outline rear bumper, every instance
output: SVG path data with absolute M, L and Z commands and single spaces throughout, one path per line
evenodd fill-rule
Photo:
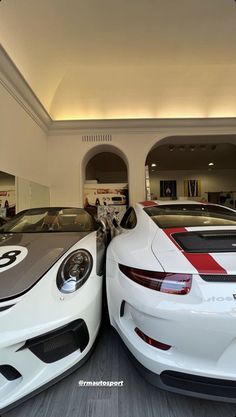
M 142 365 L 128 349 L 124 345 L 127 353 L 141 375 L 151 384 L 163 390 L 183 395 L 201 398 L 209 400 L 236 403 L 236 381 L 235 381 L 204 377 L 196 375 L 173 371 L 164 371 L 159 375 L 151 371 Z
M 232 282 L 225 285 L 208 283 L 197 277 L 193 281 L 192 288 L 189 294 L 185 296 L 176 296 L 153 291 L 137 284 L 122 274 L 116 262 L 107 258 L 107 290 L 110 321 L 131 353 L 136 359 L 143 374 L 151 383 L 164 389 L 186 395 L 222 401 L 236 402 L 236 365 L 235 361 L 236 343 L 236 333 L 235 329 L 236 307 L 233 297 L 229 296 L 234 290 Z M 147 336 L 159 342 L 171 346 L 169 350 L 158 349 L 144 341 L 136 332 L 137 327 Z M 186 380 L 185 375 L 190 376 L 193 380 Z

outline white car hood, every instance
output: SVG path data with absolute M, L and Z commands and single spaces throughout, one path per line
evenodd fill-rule
M 196 274 L 223 275 L 236 275 L 236 227 L 206 227 L 202 228 L 163 229 L 158 229 L 156 234 L 152 243 L 152 251 L 166 272 L 177 272 Z M 179 239 L 180 236 L 184 239 Z

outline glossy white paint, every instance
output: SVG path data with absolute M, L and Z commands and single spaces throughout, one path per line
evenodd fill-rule
M 0 410 L 6 407 L 54 379 L 80 361 L 90 350 L 96 338 L 99 328 L 101 319 L 102 277 L 96 274 L 96 232 L 92 232 L 69 249 L 53 266 L 35 286 L 18 300 L 11 300 L 11 304 L 16 304 L 12 307 L 0 313 L 0 325 L 1 329 L 0 348 L 0 363 L 12 365 L 22 374 L 22 378 L 9 382 L 0 375 Z M 88 327 L 89 335 L 89 343 L 83 352 L 77 351 L 62 359 L 51 364 L 47 364 L 38 359 L 29 349 L 18 351 L 27 339 L 35 337 L 56 329 L 79 318 L 83 319 Z M 80 248 L 86 249 L 93 255 L 93 267 L 90 276 L 83 286 L 71 294 L 62 294 L 58 289 L 56 283 L 57 271 L 63 260 L 69 253 Z M 9 301 L 2 305 L 9 305 Z
M 107 269 L 106 273 L 108 305 L 111 325 L 115 328 L 128 348 L 137 360 L 147 369 L 158 375 L 167 370 L 180 372 L 225 380 L 236 380 L 236 367 L 234 358 L 236 346 L 236 332 L 235 328 L 236 310 L 236 302 L 233 295 L 236 291 L 236 284 L 232 282 L 225 283 L 208 282 L 203 280 L 199 273 L 184 255 L 144 212 L 142 206 L 138 204 L 135 207 L 138 222 L 135 228 L 131 230 L 121 229 L 119 235 L 113 239 L 107 250 Z M 192 286 L 190 292 L 186 295 L 167 294 L 152 290 L 138 284 L 125 276 L 119 269 L 119 263 L 125 265 L 146 270 L 189 273 L 193 274 Z M 235 274 L 235 251 L 234 253 L 212 254 L 213 258 L 230 274 Z M 136 327 L 151 338 L 171 346 L 170 350 L 164 351 L 149 345 L 142 340 L 135 332 Z M 121 302 L 125 301 L 124 315 L 120 315 Z M 205 230 L 218 230 L 218 227 L 206 227 Z M 187 230 L 203 230 L 202 228 L 190 228 Z M 177 204 L 168 200 L 168 204 Z M 227 226 L 227 230 L 236 228 Z

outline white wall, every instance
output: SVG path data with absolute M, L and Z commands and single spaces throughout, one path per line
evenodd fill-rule
M 79 206 L 83 203 L 84 163 L 84 159 L 89 151 L 96 147 L 97 152 L 104 151 L 103 145 L 99 145 L 87 142 L 82 142 L 82 135 L 78 134 L 69 134 L 65 135 L 49 136 L 49 173 L 51 193 L 51 205 L 58 205 L 62 204 Z M 112 135 L 112 142 L 105 151 L 112 152 L 114 147 L 121 151 L 124 157 L 128 162 L 127 166 L 128 172 L 130 201 L 133 202 L 144 199 L 145 193 L 145 160 L 148 152 L 152 146 L 153 134 L 127 133 L 116 133 Z
M 72 131 L 66 134 L 50 135 L 48 139 L 49 141 L 49 176 L 51 192 L 51 205 L 58 205 L 62 204 L 80 206 L 83 202 L 83 195 L 84 175 L 85 167 L 89 159 L 94 156 L 96 152 L 111 151 L 112 153 L 114 147 L 122 152 L 123 158 L 127 162 L 129 189 L 129 199 L 131 204 L 145 199 L 145 163 L 148 153 L 154 145 L 163 139 L 173 136 L 181 136 L 186 137 L 186 143 L 191 135 L 209 135 L 210 142 L 212 133 L 216 139 L 216 132 L 211 128 L 162 128 L 159 130 L 151 129 L 131 131 L 128 129 L 126 133 L 118 129 L 111 132 L 104 132 L 112 135 L 112 143 L 105 145 L 97 145 L 96 143 L 82 142 L 82 134 L 77 133 Z M 221 186 L 221 173 L 215 180 L 215 188 L 218 190 L 225 187 L 224 182 Z M 83 134 L 91 135 L 102 133 L 92 131 L 83 132 Z M 208 176 L 212 178 L 211 185 L 211 190 L 213 191 L 214 176 Z M 222 130 L 218 129 L 218 133 L 222 135 Z M 186 179 L 191 177 L 186 172 Z M 192 173 L 195 179 L 197 173 Z M 202 185 L 207 189 L 207 183 Z M 180 171 L 178 175 L 182 176 Z M 217 139 L 213 140 L 217 143 Z M 172 174 L 170 176 L 174 178 Z
M 45 207 L 50 206 L 50 194 L 49 187 L 21 178 L 17 177 L 16 180 L 17 204 L 17 212 L 25 209 L 37 207 Z
M 150 183 L 152 198 L 160 198 L 160 180 L 177 180 L 177 197 L 184 196 L 184 180 L 189 179 L 201 180 L 201 196 L 205 197 L 204 193 L 209 192 L 236 191 L 236 169 L 226 170 L 220 170 L 212 169 L 212 171 L 200 171 L 185 170 L 152 172 L 150 176 Z
M 145 198 L 145 161 L 148 153 L 154 144 L 163 139 L 172 136 L 186 136 L 186 142 L 191 135 L 213 135 L 225 133 L 224 128 L 210 127 L 206 126 L 202 128 L 181 126 L 177 123 L 165 128 L 164 124 L 159 128 L 136 128 L 138 127 L 124 129 L 121 122 L 120 127 L 95 131 L 95 129 L 77 130 L 72 127 L 65 133 L 58 134 L 51 132 L 48 136 L 1 84 L 0 87 L 0 169 L 18 177 L 23 178 L 31 184 L 30 186 L 22 183 L 23 196 L 18 205 L 18 210 L 29 205 L 42 205 L 48 202 L 48 191 L 42 188 L 39 192 L 40 200 L 36 199 L 36 194 L 32 198 L 32 183 L 36 183 L 42 186 L 50 186 L 50 205 L 71 205 L 80 206 L 83 202 L 83 194 L 85 166 L 88 161 L 87 156 L 93 157 L 96 152 L 111 151 L 115 150 L 119 151 L 127 165 L 130 203 L 132 204 Z M 92 142 L 82 142 L 82 135 L 95 135 L 107 134 L 112 136 L 112 141 L 105 145 Z M 220 186 L 221 176 L 218 176 L 216 188 L 225 188 L 224 183 Z M 229 134 L 235 134 L 235 129 L 228 128 Z
M 47 135 L 1 84 L 0 86 L 0 170 L 18 176 L 46 185 L 48 185 L 47 150 Z

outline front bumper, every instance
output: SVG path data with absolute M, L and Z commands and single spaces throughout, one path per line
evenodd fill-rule
M 82 365 L 88 357 L 99 330 L 101 315 L 102 277 L 96 275 L 94 270 L 86 282 L 79 290 L 72 294 L 62 295 L 57 288 L 55 278 L 58 267 L 54 265 L 46 275 L 28 292 L 20 298 L 1 303 L 0 308 L 0 326 L 1 330 L 0 347 L 0 412 L 5 412 L 20 402 L 47 387 Z
M 207 283 L 198 276 L 194 277 L 191 291 L 188 295 L 180 296 L 160 293 L 146 288 L 132 281 L 121 273 L 116 262 L 107 258 L 107 288 L 109 315 L 111 323 L 118 332 L 128 349 L 143 369 L 148 380 L 162 388 L 181 393 L 200 397 L 232 402 L 236 402 L 236 392 L 233 388 L 232 395 L 230 390 L 236 381 L 236 364 L 234 359 L 236 351 L 236 305 L 234 299 L 228 295 L 235 293 L 235 284 L 228 283 L 226 285 Z M 135 332 L 136 327 L 151 338 L 172 347 L 166 351 L 156 348 L 146 343 Z M 187 382 L 182 378 L 185 373 L 193 380 Z M 171 377 L 167 377 L 170 372 L 174 373 Z M 192 388 L 185 390 L 184 386 Z M 208 384 L 212 389 L 207 389 Z M 197 379 L 202 377 L 202 381 Z

